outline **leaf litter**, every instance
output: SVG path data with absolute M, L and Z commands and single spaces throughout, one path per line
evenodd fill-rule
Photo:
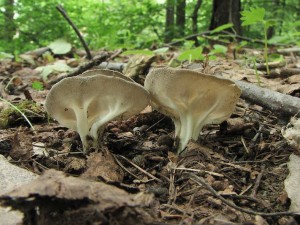
M 174 129 L 171 119 L 157 112 L 149 110 L 126 120 L 110 122 L 105 129 L 102 149 L 87 156 L 82 155 L 82 146 L 78 134 L 59 125 L 47 117 L 42 106 L 49 88 L 47 81 L 36 75 L 34 80 L 44 83 L 47 90 L 39 91 L 32 88 L 32 75 L 18 76 L 21 81 L 12 84 L 10 93 L 4 89 L 12 74 L 25 68 L 33 68 L 47 65 L 47 60 L 41 56 L 35 56 L 35 66 L 25 61 L 1 63 L 0 76 L 2 83 L 1 95 L 15 104 L 21 103 L 27 99 L 24 90 L 28 91 L 34 102 L 39 103 L 42 110 L 34 113 L 40 117 L 30 117 L 30 107 L 22 109 L 25 115 L 29 117 L 37 132 L 32 132 L 21 115 L 15 112 L 14 123 L 10 123 L 0 131 L 0 139 L 1 153 L 13 163 L 41 175 L 38 180 L 0 196 L 1 205 L 8 205 L 25 213 L 24 223 L 31 224 L 31 219 L 35 217 L 35 224 L 85 224 L 83 222 L 103 224 L 257 224 L 297 224 L 297 219 L 288 209 L 300 211 L 295 207 L 298 191 L 289 192 L 291 179 L 299 181 L 296 165 L 291 154 L 296 151 L 282 136 L 281 131 L 288 119 L 257 105 L 250 104 L 241 99 L 230 119 L 220 125 L 206 125 L 197 142 L 190 142 L 186 150 L 179 156 L 172 152 Z M 210 73 L 222 71 L 225 77 L 246 80 L 257 84 L 254 70 L 245 66 L 242 62 L 219 59 L 208 63 Z M 266 71 L 260 70 L 261 85 L 297 96 L 299 89 L 284 91 L 284 83 L 299 84 L 297 77 L 284 77 L 271 78 L 264 75 Z M 143 70 L 133 67 L 133 72 L 138 70 L 137 78 L 139 82 L 143 82 L 148 67 Z M 164 64 L 163 58 L 170 59 L 169 53 L 163 53 L 160 59 L 152 62 L 152 66 Z M 184 67 L 196 67 L 200 70 L 207 69 L 203 64 L 184 65 Z M 125 61 L 127 57 L 120 55 L 117 60 Z M 285 56 L 287 62 L 291 61 L 292 56 Z M 287 63 L 286 68 L 292 67 L 292 63 Z M 114 51 L 105 53 L 113 56 Z M 51 79 L 60 76 L 53 74 Z M 291 174 L 287 180 L 289 169 Z

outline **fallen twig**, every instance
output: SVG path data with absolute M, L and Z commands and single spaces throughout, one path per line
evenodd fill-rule
M 96 56 L 90 61 L 80 66 L 71 72 L 64 76 L 58 78 L 49 82 L 49 85 L 52 85 L 56 83 L 65 78 L 75 76 L 82 73 L 91 68 L 105 61 L 109 58 L 110 55 L 108 53 L 104 53 L 104 54 Z
M 130 160 L 125 157 L 121 155 L 119 155 L 117 156 L 123 159 L 133 166 L 139 170 L 143 173 L 150 177 L 151 178 L 157 181 L 162 183 L 163 181 L 149 173 L 134 163 L 130 161 Z
M 285 116 L 292 116 L 298 113 L 300 109 L 300 99 L 297 97 L 295 97 L 277 92 L 266 88 L 262 88 L 252 84 L 246 82 L 233 80 L 242 90 L 242 95 L 240 96 L 244 99 L 256 104 L 260 105 L 269 109 L 273 112 L 277 114 L 281 114 Z
M 128 173 L 136 179 L 140 181 L 141 183 L 141 179 L 139 177 L 132 173 L 124 166 L 123 165 L 117 158 L 113 153 L 112 155 L 116 162 L 124 171 Z
M 80 33 L 80 32 L 76 26 L 68 16 L 62 5 L 58 5 L 57 7 L 56 5 L 56 8 L 62 15 L 67 21 L 73 29 L 77 35 L 81 42 L 87 54 L 87 58 L 90 60 L 92 59 L 92 56 L 88 47 L 84 39 Z
M 261 182 L 262 176 L 264 172 L 265 168 L 265 165 L 262 165 L 262 167 L 261 171 L 258 175 L 254 186 L 251 194 L 251 197 L 255 197 L 257 193 L 257 191 Z

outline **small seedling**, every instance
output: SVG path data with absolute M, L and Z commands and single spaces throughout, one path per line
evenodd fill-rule
M 256 59 L 254 56 L 252 59 L 255 72 L 256 77 L 258 82 L 258 85 L 261 86 L 261 85 L 260 74 L 259 76 L 256 64 Z
M 270 73 L 268 62 L 269 62 L 268 55 L 268 47 L 267 32 L 268 28 L 274 25 L 273 21 L 264 19 L 265 15 L 265 9 L 263 8 L 250 8 L 249 10 L 245 10 L 240 14 L 242 15 L 241 19 L 243 22 L 242 21 L 242 26 L 246 26 L 256 24 L 258 23 L 263 25 L 264 29 L 264 59 L 266 64 L 267 74 L 271 74 Z
M 43 83 L 39 81 L 35 81 L 32 83 L 32 87 L 34 90 L 41 91 L 44 89 Z

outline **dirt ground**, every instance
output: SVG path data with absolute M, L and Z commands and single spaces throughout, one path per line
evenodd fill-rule
M 18 62 L 12 61 L 0 62 L 1 97 L 19 108 L 28 118 L 35 130 L 31 129 L 24 117 L 5 102 L 1 100 L 0 127 L 0 153 L 9 159 L 11 163 L 39 174 L 52 169 L 64 172 L 68 178 L 59 179 L 62 186 L 67 186 L 69 177 L 77 177 L 82 182 L 67 187 L 71 190 L 77 185 L 83 185 L 86 179 L 94 182 L 89 185 L 107 184 L 120 191 L 120 196 L 137 195 L 142 192 L 152 197 L 147 204 L 139 202 L 129 204 L 130 200 L 105 207 L 99 199 L 95 200 L 87 193 L 80 193 L 80 187 L 70 194 L 51 195 L 49 190 L 42 193 L 36 189 L 33 196 L 29 185 L 22 190 L 27 194 L 18 192 L 17 197 L 5 198 L 5 203 L 25 212 L 25 224 L 187 224 L 252 224 L 259 225 L 276 224 L 285 225 L 298 224 L 299 218 L 291 216 L 288 212 L 290 201 L 284 189 L 284 181 L 288 175 L 287 163 L 292 150 L 281 135 L 281 129 L 289 122 L 289 118 L 278 113 L 240 99 L 231 118 L 219 125 L 209 125 L 205 126 L 197 142 L 190 142 L 187 148 L 182 154 L 178 155 L 173 151 L 174 139 L 174 126 L 172 120 L 158 112 L 148 108 L 141 113 L 126 120 L 110 122 L 105 129 L 101 148 L 92 150 L 88 155 L 82 154 L 82 145 L 78 134 L 60 125 L 55 121 L 48 117 L 43 106 L 45 98 L 53 81 L 63 74 L 55 73 L 44 81 L 34 69 L 39 65 L 47 65 L 49 62 L 41 57 L 35 57 L 32 65 L 25 60 Z M 235 72 L 235 79 L 258 83 L 254 73 L 244 73 L 252 70 L 235 59 L 208 62 L 209 71 L 224 71 L 232 77 Z M 299 94 L 299 82 L 289 83 L 287 76 L 268 77 L 262 74 L 260 78 L 263 86 L 296 96 Z M 288 54 L 284 68 L 290 68 L 297 64 L 299 57 Z M 82 63 L 83 59 L 78 62 L 71 57 L 64 56 L 59 58 L 70 65 L 77 66 Z M 30 85 L 35 81 L 41 81 L 46 89 L 38 91 Z M 152 66 L 162 65 L 169 56 L 157 59 Z M 125 61 L 129 58 L 115 57 L 112 61 Z M 28 206 L 28 197 L 35 197 Z M 42 179 L 37 187 L 42 187 Z M 35 210 L 40 206 L 40 214 Z M 100 211 L 101 217 L 95 216 Z M 46 215 L 53 215 L 50 220 Z M 261 73 L 266 73 L 262 68 Z

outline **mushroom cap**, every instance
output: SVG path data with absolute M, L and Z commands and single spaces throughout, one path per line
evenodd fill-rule
M 115 76 L 99 75 L 79 76 L 66 78 L 54 85 L 48 94 L 46 98 L 45 108 L 49 115 L 58 121 L 62 125 L 75 130 L 79 133 L 84 146 L 87 146 L 87 136 L 91 137 L 93 140 L 97 140 L 99 135 L 103 130 L 106 123 L 112 120 L 127 118 L 143 110 L 148 105 L 149 99 L 148 92 L 140 85 Z
M 90 70 L 86 71 L 79 75 L 79 76 L 84 77 L 98 75 L 103 75 L 117 77 L 126 80 L 130 82 L 135 82 L 134 80 L 117 71 L 106 69 L 92 69 L 94 70 Z
M 175 136 L 180 138 L 179 147 L 179 152 L 185 148 L 190 139 L 197 139 L 203 126 L 207 124 L 218 124 L 230 117 L 241 94 L 240 88 L 235 85 L 235 83 L 229 80 L 208 75 L 191 70 L 167 68 L 158 68 L 150 71 L 145 80 L 145 87 L 149 92 L 152 106 L 162 113 L 172 118 L 175 125 Z

